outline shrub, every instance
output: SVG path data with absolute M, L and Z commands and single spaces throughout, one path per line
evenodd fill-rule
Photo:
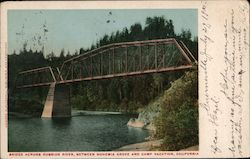
M 127 112 L 132 113 L 137 113 L 138 109 L 143 107 L 143 105 L 141 103 L 133 101 L 129 101 L 128 103 L 128 107 Z
M 171 87 L 164 93 L 163 102 L 161 109 L 162 109 L 160 115 L 156 118 L 154 122 L 156 127 L 156 134 L 155 134 L 157 138 L 163 138 L 164 140 L 162 147 L 163 150 L 177 150 L 181 149 L 198 144 L 198 100 L 197 102 L 198 94 L 198 80 L 197 71 L 191 71 L 193 72 L 188 72 L 183 76 L 179 79 L 172 83 Z
M 87 97 L 88 96 L 77 95 L 71 98 L 71 103 L 74 108 L 79 109 L 83 109 L 83 110 L 88 108 L 90 106 L 90 102 Z

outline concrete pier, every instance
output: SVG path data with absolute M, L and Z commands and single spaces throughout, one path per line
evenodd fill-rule
M 50 86 L 46 100 L 44 107 L 44 109 L 41 117 L 45 117 L 49 118 L 54 117 L 71 117 L 71 110 L 70 101 L 69 86 L 64 84 L 60 84 L 52 83 Z
M 45 102 L 43 111 L 42 116 L 43 117 L 52 117 L 53 106 L 55 87 L 55 82 L 51 84 L 49 88 L 48 94 Z

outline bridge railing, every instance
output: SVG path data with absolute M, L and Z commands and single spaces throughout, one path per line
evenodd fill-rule
M 51 67 L 41 67 L 43 68 L 38 68 L 25 71 L 19 72 L 16 79 L 15 86 L 17 88 L 24 88 L 28 87 L 43 86 L 49 85 L 52 83 L 57 81 L 56 77 Z

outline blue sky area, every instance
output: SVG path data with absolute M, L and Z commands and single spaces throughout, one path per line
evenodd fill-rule
M 89 10 L 83 9 L 85 10 L 8 10 L 8 38 L 9 54 L 12 54 L 15 49 L 17 54 L 25 42 L 27 42 L 27 49 L 37 50 L 41 50 L 44 45 L 45 51 L 45 55 L 52 51 L 58 56 L 63 47 L 67 53 L 69 51 L 73 54 L 75 50 L 79 50 L 81 47 L 88 48 L 106 34 L 110 35 L 112 32 L 116 32 L 118 30 L 122 31 L 124 27 L 128 28 L 135 23 L 140 23 L 144 28 L 146 17 L 163 16 L 167 19 L 172 19 L 173 21 L 176 33 L 180 33 L 182 29 L 190 29 L 193 37 L 198 35 L 198 20 L 197 9 L 148 9 L 124 10 L 120 9 L 112 10 L 104 9 L 106 10 L 97 10 L 95 9 Z

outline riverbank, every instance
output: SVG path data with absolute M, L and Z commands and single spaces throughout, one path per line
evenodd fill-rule
M 161 140 L 156 140 L 144 142 L 134 144 L 126 145 L 120 148 L 113 150 L 116 151 L 157 151 L 163 142 L 163 139 L 159 139 Z M 178 150 L 181 151 L 197 151 L 199 150 L 198 145 L 193 146 L 189 147 L 188 147 L 184 149 Z
M 192 146 L 184 149 L 178 150 L 181 151 L 198 151 L 199 150 L 199 146 L 198 145 L 194 145 L 196 146 Z
M 156 147 L 160 147 L 163 141 L 162 139 L 160 140 L 156 140 L 143 142 L 134 144 L 126 145 L 120 148 L 113 150 L 116 151 L 151 151 L 155 149 Z
M 101 111 L 96 111 L 82 110 L 77 110 L 73 109 L 71 114 L 72 116 L 87 115 L 117 115 L 124 114 L 126 113 L 119 112 L 115 112 Z
M 189 146 L 198 144 L 198 107 L 197 92 L 193 90 L 197 90 L 197 71 L 192 71 L 184 73 L 185 75 L 171 83 L 171 87 L 163 92 L 162 94 L 153 100 L 139 113 L 138 118 L 134 118 L 130 119 L 127 125 L 133 127 L 145 129 L 152 130 L 151 136 L 148 138 L 152 140 L 155 139 L 164 139 L 162 146 L 158 147 L 164 150 L 179 150 L 184 149 Z
M 127 113 L 120 112 L 116 112 L 100 111 L 95 111 L 79 110 L 74 110 L 73 108 L 71 115 L 72 117 L 77 116 L 92 115 L 123 115 L 121 114 L 125 115 Z M 39 118 L 42 116 L 34 116 L 34 115 L 21 112 L 8 112 L 8 115 L 14 117 L 24 118 L 39 117 Z
M 22 118 L 29 118 L 34 117 L 32 115 L 28 114 L 21 113 L 17 112 L 8 112 L 8 116 Z

